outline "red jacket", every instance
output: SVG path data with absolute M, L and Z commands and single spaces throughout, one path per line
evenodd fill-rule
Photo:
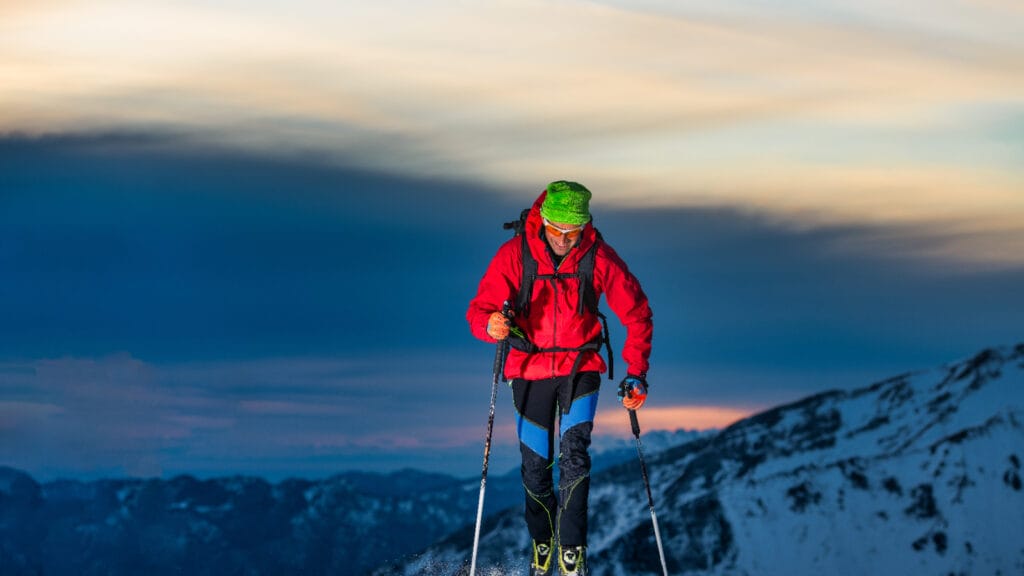
M 529 314 L 514 321 L 538 348 L 577 348 L 601 336 L 600 318 L 585 307 L 582 317 L 578 313 L 579 286 L 577 278 L 570 277 L 552 281 L 539 279 L 534 282 Z M 610 308 L 626 328 L 627 336 L 622 353 L 629 374 L 646 375 L 652 340 L 652 313 L 646 296 L 627 266 L 607 243 L 601 241 L 595 250 L 594 285 L 598 299 L 603 293 Z M 522 277 L 521 238 L 515 237 L 504 243 L 490 263 L 468 308 L 467 319 L 474 336 L 487 342 L 496 343 L 485 331 L 490 314 L 501 309 L 504 301 L 514 302 Z M 606 371 L 606 364 L 597 351 L 528 353 L 510 348 L 504 371 L 506 377 L 536 380 L 569 375 L 578 354 L 585 354 L 578 371 Z M 542 232 L 542 220 L 539 210 L 546 193 L 542 193 L 534 203 L 525 224 L 527 244 L 538 265 L 538 274 L 551 274 L 556 272 Z M 597 232 L 589 222 L 585 227 L 578 242 L 563 259 L 557 272 L 574 273 L 581 257 L 597 239 Z

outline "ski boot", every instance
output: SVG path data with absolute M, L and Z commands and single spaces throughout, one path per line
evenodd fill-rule
M 552 569 L 553 545 L 552 541 L 542 542 L 533 540 L 533 559 L 530 568 L 529 576 L 553 576 L 553 571 Z
M 583 546 L 569 546 L 565 547 L 560 547 L 559 562 L 560 572 L 562 576 L 586 576 L 586 548 Z

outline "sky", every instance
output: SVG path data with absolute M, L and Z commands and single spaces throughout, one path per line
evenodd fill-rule
M 472 339 L 463 315 L 486 265 L 508 233 L 501 228 L 555 179 L 580 180 L 592 190 L 595 223 L 641 281 L 656 315 L 649 402 L 640 413 L 644 429 L 709 429 L 822 390 L 857 387 L 1024 340 L 1024 74 L 1024 7 L 1004 0 L 878 2 L 510 1 L 277 2 L 120 0 L 0 2 L 0 461 L 40 478 L 252 474 L 274 479 L 413 467 L 467 476 L 480 473 L 494 347 Z M 510 392 L 500 385 L 492 470 L 516 465 Z M 606 380 L 597 421 L 598 440 L 629 435 L 628 422 Z M 625 333 L 614 326 L 613 343 L 620 349 Z

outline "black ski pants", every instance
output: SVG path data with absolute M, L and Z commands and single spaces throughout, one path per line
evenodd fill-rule
M 532 539 L 545 542 L 557 537 L 557 543 L 563 546 L 585 546 L 587 542 L 587 518 L 591 461 L 589 451 L 600 383 L 600 374 L 596 372 L 580 372 L 572 383 L 567 376 L 542 380 L 514 379 L 512 383 L 522 461 L 521 470 L 526 499 L 525 514 L 527 526 Z M 559 416 L 559 489 L 557 497 L 553 489 L 553 477 L 556 416 Z

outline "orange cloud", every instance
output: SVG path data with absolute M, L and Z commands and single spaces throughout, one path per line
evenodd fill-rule
M 682 406 L 642 408 L 637 414 L 643 431 L 688 429 L 693 430 L 720 429 L 757 412 L 762 408 L 746 408 L 719 406 L 701 406 L 686 405 Z M 595 430 L 601 434 L 629 436 L 631 432 L 628 415 L 623 409 L 617 407 L 599 411 L 595 419 Z

